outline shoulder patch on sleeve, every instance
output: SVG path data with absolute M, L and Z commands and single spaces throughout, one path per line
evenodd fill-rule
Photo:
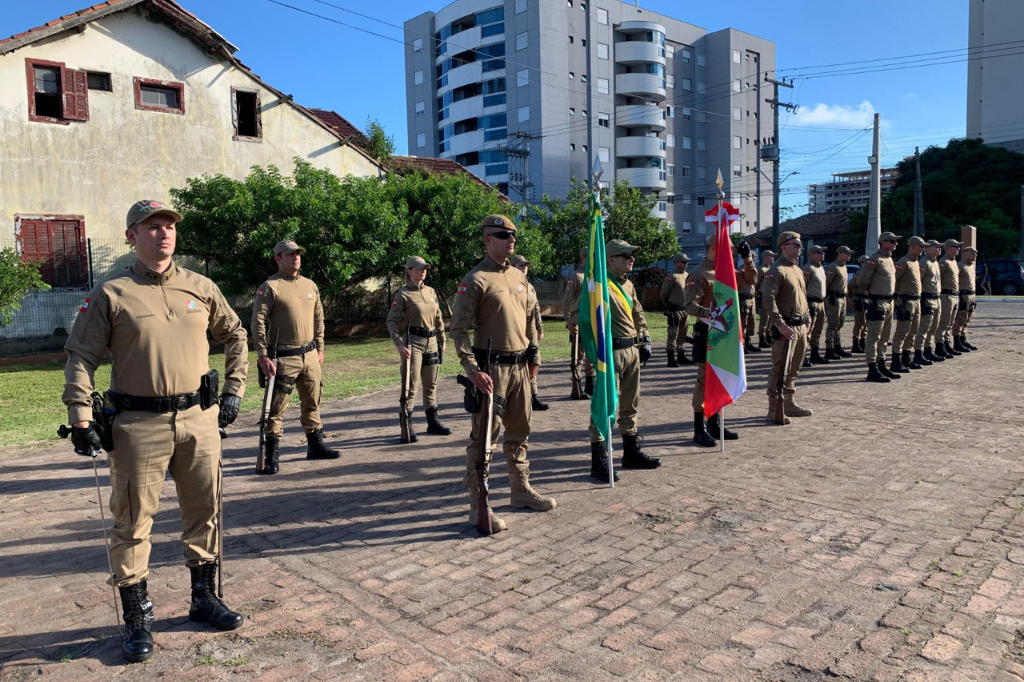
M 392 303 L 391 306 L 391 307 L 395 307 L 398 305 L 398 301 L 397 297 L 395 298 L 394 298 Z
M 872 259 L 867 259 L 865 262 L 865 264 L 876 265 L 876 261 Z
M 89 306 L 90 302 L 90 298 L 86 297 L 88 298 L 85 298 L 79 310 L 80 314 L 86 312 Z
M 464 283 L 460 283 L 457 290 L 457 294 L 459 295 L 463 295 L 467 292 L 468 288 L 468 286 Z
M 897 264 L 896 267 L 897 270 L 900 270 L 905 268 L 906 267 L 902 264 Z
M 765 279 L 774 279 L 775 275 L 775 272 L 769 272 L 765 274 Z
M 688 287 L 692 287 L 696 286 L 696 280 L 692 279 L 688 280 L 685 286 Z

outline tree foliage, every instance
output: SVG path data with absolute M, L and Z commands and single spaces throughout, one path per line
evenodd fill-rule
M 375 159 L 379 162 L 386 165 L 394 153 L 395 149 L 394 137 L 388 135 L 382 125 L 375 119 L 367 118 L 367 129 L 366 133 L 369 143 L 366 151 Z
M 25 295 L 35 290 L 44 291 L 50 288 L 42 279 L 39 271 L 40 263 L 36 262 L 23 262 L 15 251 L 10 248 L 0 249 L 0 327 L 9 324 L 20 307 L 21 302 Z

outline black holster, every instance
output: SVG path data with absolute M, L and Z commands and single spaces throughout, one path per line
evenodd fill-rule
M 433 366 L 441 364 L 441 360 L 439 352 L 429 352 L 427 353 L 423 353 L 422 358 L 422 366 L 425 367 Z
M 884 318 L 884 312 L 881 308 L 879 299 L 869 298 L 865 300 L 865 319 L 868 321 L 882 321 Z
M 112 429 L 113 431 L 113 421 L 117 412 L 114 407 L 106 405 L 105 398 L 98 393 L 94 392 L 91 397 L 92 401 L 92 417 L 93 427 L 99 436 L 102 448 L 109 453 L 114 451 Z
M 707 345 L 709 333 L 709 328 L 703 321 L 699 321 L 694 324 L 693 333 L 693 361 L 699 363 L 706 362 L 707 350 Z
M 479 392 L 476 387 L 465 375 L 459 374 L 456 378 L 459 385 L 463 386 L 465 390 L 464 395 L 464 408 L 468 413 L 473 414 L 479 413 L 482 407 L 482 401 Z
M 827 300 L 828 304 L 833 305 L 838 305 L 838 292 L 827 292 Z
M 201 378 L 199 393 L 201 408 L 205 411 L 215 404 L 219 404 L 219 375 L 217 369 L 212 369 Z

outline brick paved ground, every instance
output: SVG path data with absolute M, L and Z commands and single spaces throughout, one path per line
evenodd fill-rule
M 1022 306 L 1002 303 L 980 307 L 972 339 L 982 350 L 885 386 L 863 383 L 864 365 L 858 358 L 803 372 L 798 397 L 817 414 L 786 429 L 765 424 L 767 355 L 748 356 L 752 389 L 726 416 L 744 437 L 721 455 L 689 444 L 692 369 L 670 370 L 654 363 L 643 371 L 642 427 L 650 451 L 666 460 L 657 472 L 625 472 L 615 491 L 590 482 L 585 431 L 587 404 L 560 399 L 565 387 L 544 389 L 553 410 L 536 415 L 531 455 L 536 486 L 560 500 L 551 514 L 512 512 L 503 463 L 496 467 L 493 499 L 511 530 L 485 540 L 466 524 L 466 495 L 459 482 L 467 425 L 453 380 L 441 390 L 452 438 L 423 437 L 415 448 L 398 446 L 393 391 L 325 406 L 329 437 L 346 448 L 340 463 L 306 463 L 295 412 L 288 423 L 281 475 L 270 480 L 253 474 L 254 416 L 233 430 L 226 449 L 228 601 L 248 616 L 237 633 L 209 633 L 187 622 L 188 574 L 180 562 L 175 491 L 168 481 L 157 521 L 150 590 L 156 606 L 157 654 L 150 664 L 121 667 L 90 464 L 60 447 L 0 451 L 0 680 L 322 680 L 726 680 L 791 682 L 840 677 L 858 680 L 1019 680 L 1024 674 L 1024 469 L 1021 459 Z M 551 386 L 565 365 L 547 367 L 543 383 Z

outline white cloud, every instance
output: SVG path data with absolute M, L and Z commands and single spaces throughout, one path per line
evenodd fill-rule
M 789 118 L 788 124 L 805 126 L 862 128 L 872 125 L 875 109 L 869 101 L 865 100 L 859 105 L 830 104 L 819 103 L 810 107 L 801 107 L 795 115 Z
M 902 100 L 906 102 L 912 101 L 917 99 L 918 97 L 917 93 L 913 92 L 909 92 L 903 96 Z

